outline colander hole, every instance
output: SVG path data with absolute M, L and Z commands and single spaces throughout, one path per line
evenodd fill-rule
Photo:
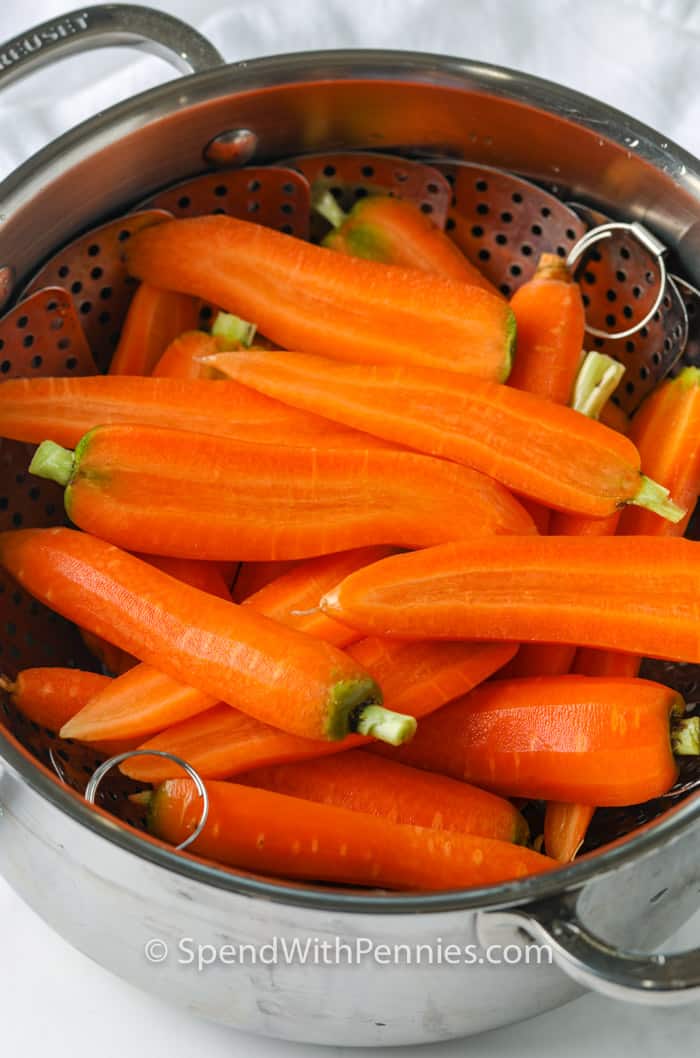
M 663 306 L 668 310 L 671 306 L 671 300 L 669 296 L 670 295 L 665 295 L 662 302 Z
M 186 209 L 190 207 L 191 201 L 190 197 L 186 195 L 182 195 L 178 200 L 177 204 L 180 209 Z
M 36 501 L 40 498 L 40 488 L 35 486 L 29 490 L 28 494 L 31 500 Z
M 58 307 L 58 302 L 55 300 L 51 300 L 46 304 L 45 308 L 48 313 L 55 312 Z
M 626 340 L 625 346 L 626 352 L 630 353 L 634 353 L 636 348 L 634 341 L 630 340 Z
M 358 200 L 368 196 L 368 192 L 367 188 L 359 186 L 360 187 L 355 188 L 354 193 L 354 199 Z
M 131 232 L 127 229 L 122 229 L 118 234 L 117 238 L 119 242 L 123 242 L 129 239 Z
M 294 229 L 292 225 L 286 223 L 280 227 L 280 231 L 285 234 L 293 234 Z
M 64 351 L 68 349 L 71 345 L 71 341 L 68 337 L 63 337 L 58 341 L 57 346 L 60 351 Z
M 446 222 L 446 231 L 451 231 L 455 229 L 456 225 L 455 218 L 449 217 Z
M 398 169 L 393 172 L 394 180 L 399 183 L 404 183 L 408 178 L 408 174 L 403 170 Z M 449 183 L 454 183 L 454 176 L 448 176 Z
M 477 204 L 476 209 L 477 214 L 484 216 L 489 213 L 489 204 L 481 202 Z M 503 220 L 503 214 L 501 218 Z
M 631 306 L 625 305 L 622 311 L 625 318 L 629 320 L 633 317 L 633 310 Z
M 490 259 L 491 253 L 486 249 L 481 249 L 478 254 L 478 259 L 485 262 Z
M 668 337 L 664 339 L 663 346 L 665 352 L 668 353 L 670 352 L 672 347 L 672 340 Z
M 101 267 L 97 266 L 92 269 L 90 274 L 92 279 L 97 280 L 101 278 L 103 274 L 103 270 Z
M 679 322 L 674 328 L 672 333 L 674 338 L 677 340 L 679 340 L 682 334 L 683 330 L 682 326 Z
M 262 185 L 260 180 L 256 178 L 250 180 L 247 186 L 248 191 L 252 193 L 256 193 L 261 189 Z
M 635 385 L 633 381 L 628 381 L 625 385 L 625 390 L 627 394 L 632 395 L 635 391 Z
M 19 591 L 15 591 L 12 595 L 12 600 L 15 605 L 20 605 L 22 600 L 22 596 Z
M 77 367 L 78 361 L 76 357 L 72 356 L 65 359 L 65 366 L 66 370 L 72 371 Z
M 247 212 L 251 214 L 255 213 L 259 211 L 259 202 L 255 200 L 252 200 L 247 203 Z
M 220 198 L 226 196 L 228 190 L 226 185 L 220 184 L 222 185 L 217 185 L 214 189 L 214 195 Z
M 438 185 L 433 182 L 427 183 L 427 192 L 434 195 L 439 193 L 439 189 Z
M 511 276 L 517 277 L 521 275 L 522 269 L 520 265 L 516 264 L 512 264 L 509 269 Z
M 488 184 L 486 180 L 481 179 L 476 181 L 475 186 L 476 190 L 480 192 L 488 192 Z
M 582 295 L 582 300 L 583 304 L 586 308 L 590 306 L 590 298 L 588 294 L 584 293 Z
M 89 314 L 92 309 L 92 303 L 89 301 L 83 301 L 80 306 L 80 312 L 83 316 Z
M 4 360 L 0 366 L 0 371 L 5 374 L 9 373 L 11 366 L 11 362 L 8 360 Z
M 657 309 L 656 313 L 655 311 L 652 318 L 653 322 L 659 322 L 660 320 L 660 314 Z
M 29 323 L 29 319 L 27 315 L 23 315 L 18 318 L 16 322 L 16 326 L 20 329 L 24 329 Z
M 456 208 L 458 203 L 456 194 L 452 194 L 450 200 L 450 204 L 451 208 Z
M 287 194 L 292 195 L 296 193 L 296 186 L 292 183 L 288 182 L 282 185 L 282 189 L 283 193 Z
M 551 214 L 551 210 L 548 206 L 543 206 L 540 211 L 542 216 L 547 219 Z
M 28 333 L 23 339 L 22 343 L 24 348 L 30 348 L 34 343 L 34 336 Z
M 512 213 L 508 211 L 504 211 L 500 214 L 500 218 L 503 223 L 511 223 L 513 219 Z
M 88 256 L 93 257 L 98 256 L 100 252 L 100 246 L 97 244 L 92 244 L 88 247 L 87 252 Z
M 68 276 L 70 272 L 69 266 L 65 265 L 60 266 L 57 273 L 60 278 L 64 278 Z
M 523 201 L 523 195 L 519 192 L 514 192 L 511 197 L 512 201 L 516 204 L 521 204 Z
M 109 323 L 111 319 L 111 314 L 106 311 L 102 311 L 98 317 L 98 321 L 101 325 L 105 325 Z
M 477 238 L 481 237 L 484 233 L 484 229 L 479 225 L 474 225 L 471 229 L 471 234 Z
M 295 207 L 293 203 L 289 203 L 285 202 L 281 206 L 280 208 L 283 213 L 287 215 L 293 214 L 295 210 Z
M 331 177 L 335 176 L 336 172 L 336 167 L 331 164 L 328 164 L 324 167 L 323 172 L 326 177 Z
M 422 202 L 420 206 L 421 211 L 426 214 L 430 214 L 433 212 L 433 208 L 432 204 L 426 202 Z
M 560 245 L 556 247 L 556 253 L 560 258 L 565 258 L 567 254 L 566 248 Z
M 43 359 L 41 355 L 35 355 L 31 360 L 31 367 L 36 370 L 41 367 L 43 363 Z
M 100 289 L 100 295 L 101 300 L 108 300 L 112 297 L 112 286 L 106 286 Z
M 647 338 L 649 333 L 648 328 L 645 326 L 640 329 L 639 333 L 640 337 L 645 338 Z
M 659 366 L 659 365 L 661 361 L 661 357 L 659 353 L 655 351 L 652 355 L 652 361 L 655 366 Z
M 448 182 L 451 187 L 454 187 L 456 181 L 456 177 L 454 173 L 447 173 L 445 175 Z M 400 179 L 404 180 L 407 178 L 403 175 Z M 399 179 L 398 174 L 396 174 L 396 178 Z
M 590 256 L 591 260 L 596 261 L 594 262 L 600 263 L 602 259 L 602 256 L 599 250 L 594 249 L 590 251 Z
M 58 331 L 62 329 L 64 321 L 61 317 L 57 317 L 52 319 L 50 323 L 50 329 L 54 331 Z
M 15 475 L 15 481 L 17 485 L 23 485 L 26 480 L 26 475 L 24 472 L 20 472 Z
M 535 236 L 542 236 L 542 227 L 538 224 L 533 224 L 530 229 L 532 234 Z
M 583 276 L 585 282 L 590 285 L 594 285 L 596 282 L 596 278 L 595 274 L 590 271 L 586 271 Z
M 498 233 L 495 237 L 495 242 L 499 245 L 507 245 L 507 238 L 503 233 Z
M 56 512 L 56 505 L 52 503 L 48 503 L 50 504 L 46 504 L 44 510 L 47 517 L 52 517 Z
M 576 232 L 571 228 L 567 228 L 566 231 L 566 237 L 571 241 L 575 240 L 576 238 Z
M 654 283 L 655 279 L 655 274 L 650 270 L 645 273 L 645 279 L 648 284 Z
M 511 287 L 506 283 L 502 283 L 499 287 L 500 292 L 506 297 L 509 297 L 511 293 Z
M 606 299 L 610 302 L 615 302 L 617 299 L 617 295 L 616 291 L 612 289 L 608 289 L 606 292 Z
M 20 527 L 23 522 L 23 515 L 19 512 L 14 512 L 11 519 L 12 523 L 16 527 Z
M 625 260 L 629 260 L 631 256 L 630 252 L 628 248 L 624 246 L 622 246 L 619 251 L 620 257 Z
M 0 350 L 1 352 L 4 348 L 5 344 L 4 340 L 0 338 Z
M 523 244 L 520 249 L 522 255 L 527 257 L 531 256 L 533 252 L 533 248 L 528 244 Z
M 627 273 L 621 269 L 616 270 L 616 278 L 620 283 L 624 283 L 627 278 Z
M 613 313 L 608 313 L 605 318 L 606 325 L 613 328 L 616 324 L 616 317 Z
M 639 370 L 640 380 L 645 381 L 649 376 L 649 371 L 646 366 L 642 365 Z
M 361 172 L 362 176 L 366 178 L 370 178 L 374 176 L 375 171 L 373 165 L 362 165 Z
M 601 337 L 597 336 L 593 338 L 593 343 L 596 348 L 604 348 L 605 340 Z
M 0 497 L 0 511 L 7 511 L 9 504 L 8 497 Z
M 83 285 L 81 281 L 76 281 L 71 284 L 70 290 L 74 294 L 78 294 L 83 290 Z

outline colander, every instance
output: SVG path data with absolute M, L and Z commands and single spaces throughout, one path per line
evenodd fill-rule
M 177 20 L 144 8 L 113 5 L 78 10 L 0 47 L 0 87 L 40 65 L 88 47 L 134 43 L 168 56 L 187 76 L 121 103 L 63 136 L 17 170 L 0 187 L 0 367 L 3 376 L 104 371 L 131 294 L 119 248 L 135 229 L 171 213 L 222 210 L 307 235 L 310 183 L 323 183 L 345 203 L 377 187 L 408 195 L 439 220 L 472 258 L 509 293 L 528 276 L 541 250 L 577 256 L 588 300 L 591 344 L 613 345 L 627 364 L 627 410 L 682 356 L 697 357 L 696 287 L 700 279 L 700 162 L 623 114 L 563 88 L 503 69 L 432 55 L 368 51 L 308 53 L 225 66 L 213 47 Z M 353 1045 L 423 1043 L 472 1034 L 554 1008 L 590 988 L 628 999 L 669 1004 L 700 995 L 700 952 L 648 955 L 697 910 L 700 878 L 700 802 L 690 773 L 671 797 L 637 811 L 638 829 L 629 834 L 630 815 L 619 822 L 620 837 L 557 873 L 481 890 L 403 895 L 286 883 L 223 869 L 146 837 L 127 783 L 112 770 L 101 785 L 96 808 L 82 796 L 99 759 L 15 717 L 5 703 L 0 725 L 0 869 L 25 900 L 72 944 L 120 976 L 195 1013 L 251 1031 L 304 1042 Z M 26 664 L 92 664 L 73 628 L 26 597 L 13 583 L 0 584 L 2 667 L 10 674 Z M 60 496 L 52 485 L 26 477 L 27 449 L 3 443 L 2 527 L 54 524 L 62 518 Z M 336 963 L 309 956 L 265 958 L 263 950 L 276 939 L 341 945 Z M 249 944 L 245 960 L 218 960 L 200 974 L 187 955 L 195 947 Z M 648 671 L 679 687 L 691 702 L 699 697 L 697 668 L 656 664 Z M 629 225 L 587 249 L 578 242 L 591 227 L 610 221 Z M 404 945 L 404 955 L 392 964 L 357 954 L 369 945 Z M 457 966 L 439 957 L 446 942 L 472 952 Z M 406 958 L 421 946 L 434 957 Z M 156 938 L 162 958 L 148 960 Z M 637 327 L 632 337 L 604 337 Z

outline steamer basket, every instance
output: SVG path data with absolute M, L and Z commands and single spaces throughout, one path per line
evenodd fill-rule
M 368 52 L 303 54 L 226 67 L 207 42 L 166 15 L 117 5 L 77 12 L 27 37 L 41 43 L 33 52 L 22 40 L 2 52 L 16 57 L 0 74 L 0 86 L 38 64 L 82 47 L 139 40 L 188 64 L 195 74 L 116 106 L 47 147 L 0 186 L 0 300 L 7 312 L 0 324 L 0 370 L 4 376 L 93 372 L 106 369 L 132 289 L 119 264 L 119 247 L 135 227 L 174 214 L 221 210 L 308 235 L 310 176 L 340 180 L 346 204 L 364 190 L 405 184 L 416 200 L 446 216 L 454 238 L 490 178 L 492 196 L 504 193 L 497 173 L 515 175 L 536 193 L 557 194 L 549 246 L 569 249 L 587 225 L 564 204 L 575 200 L 615 218 L 640 221 L 670 248 L 670 266 L 692 286 L 699 281 L 700 163 L 616 111 L 565 90 L 512 72 L 434 56 Z M 700 956 L 695 952 L 660 959 L 624 948 L 648 950 L 669 936 L 698 906 L 700 801 L 694 791 L 698 765 L 688 765 L 670 797 L 628 813 L 600 813 L 591 844 L 607 848 L 557 873 L 484 890 L 400 895 L 297 885 L 227 871 L 145 837 L 141 816 L 124 795 L 135 787 L 111 771 L 93 810 L 81 795 L 100 758 L 20 719 L 5 701 L 0 745 L 0 867 L 24 898 L 76 946 L 129 980 L 213 1019 L 262 1033 L 311 1042 L 345 1044 L 420 1043 L 477 1032 L 566 1002 L 583 986 L 649 1002 L 686 999 L 700 990 Z M 161 936 L 175 952 L 178 937 L 193 936 L 201 943 L 266 943 L 273 935 L 428 943 L 446 935 L 460 943 L 523 945 L 535 938 L 551 946 L 553 965 L 450 967 L 278 965 L 269 973 L 253 966 L 217 966 L 196 978 L 174 962 L 149 967 L 142 950 L 149 937 Z M 10 674 L 30 664 L 92 664 L 75 630 L 4 579 L 0 585 L 1 667 Z M 2 441 L 1 528 L 59 523 L 62 510 L 58 489 L 26 476 L 27 447 Z M 692 702 L 698 697 L 699 669 L 654 663 L 647 672 L 680 688 Z M 531 254 L 498 257 L 494 255 L 509 272 L 492 277 L 511 288 L 526 278 Z M 483 244 L 469 226 L 462 243 L 478 260 Z M 697 350 L 696 318 L 690 313 L 688 350 Z

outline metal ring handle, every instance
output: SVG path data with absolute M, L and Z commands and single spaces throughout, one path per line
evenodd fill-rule
M 586 331 L 593 336 L 613 340 L 617 340 L 633 336 L 651 321 L 661 304 L 666 290 L 667 278 L 664 256 L 667 248 L 656 237 L 638 222 L 610 222 L 597 226 L 586 233 L 572 248 L 567 257 L 567 264 L 572 271 L 586 252 L 598 242 L 611 238 L 613 231 L 627 231 L 637 239 L 655 258 L 659 269 L 659 286 L 654 303 L 644 318 L 632 327 L 618 332 L 609 332 L 595 328 L 586 323 Z
M 575 894 L 534 905 L 529 905 L 520 910 L 484 913 L 484 917 L 497 926 L 514 926 L 538 942 L 546 944 L 551 950 L 554 960 L 567 975 L 588 989 L 612 998 L 661 1006 L 669 1006 L 687 1003 L 700 998 L 700 949 L 670 954 L 656 954 L 618 949 L 587 929 L 580 920 L 574 907 Z
M 166 751 L 135 749 L 114 756 L 101 764 L 94 772 L 88 783 L 84 794 L 85 800 L 94 805 L 100 783 L 112 768 L 131 758 L 143 756 L 154 756 L 167 759 L 178 765 L 187 773 L 194 783 L 202 801 L 202 812 L 196 828 L 183 842 L 175 847 L 175 851 L 181 851 L 193 844 L 203 831 L 208 819 L 210 807 L 209 796 L 205 785 L 198 773 L 191 765 L 181 758 Z
M 102 47 L 127 45 L 140 48 L 167 60 L 182 73 L 197 73 L 223 64 L 224 60 L 215 47 L 194 29 L 171 15 L 138 5 L 122 4 L 108 4 L 78 9 L 58 18 L 47 21 L 0 45 L 0 89 L 40 68 L 77 53 Z

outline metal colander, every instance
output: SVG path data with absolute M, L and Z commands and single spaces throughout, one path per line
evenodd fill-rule
M 346 210 L 366 194 L 389 193 L 409 198 L 446 230 L 471 261 L 508 297 L 532 276 L 541 253 L 555 253 L 574 262 L 584 292 L 591 347 L 603 349 L 626 363 L 627 373 L 616 399 L 629 413 L 686 352 L 690 361 L 698 357 L 697 323 L 689 328 L 696 315 L 695 293 L 690 284 L 666 278 L 662 246 L 640 226 L 622 225 L 605 235 L 606 216 L 561 200 L 550 191 L 512 174 L 486 166 L 437 158 L 424 162 L 386 154 L 340 152 L 292 157 L 281 166 L 261 166 L 209 173 L 164 189 L 140 204 L 137 210 L 84 233 L 49 259 L 27 285 L 17 305 L 0 320 L 0 371 L 4 377 L 91 374 L 108 369 L 135 286 L 123 264 L 122 246 L 135 231 L 173 216 L 221 213 L 255 221 L 304 239 L 321 234 L 324 223 L 311 212 L 312 190 L 329 190 Z M 0 668 L 11 678 L 22 668 L 41 664 L 97 668 L 74 626 L 43 607 L 0 573 Z M 26 474 L 32 447 L 2 440 L 0 446 L 4 486 L 0 502 L 0 529 L 47 526 L 64 522 L 61 489 Z M 2 704 L 2 721 L 18 741 L 65 783 L 82 794 L 103 757 L 88 748 L 62 739 L 26 720 L 5 700 Z M 700 779 L 697 762 L 687 760 L 675 791 L 652 804 L 621 810 L 599 810 L 587 846 L 594 848 L 661 813 Z M 100 787 L 97 802 L 124 821 L 143 828 L 143 812 L 126 795 L 141 788 L 112 769 Z M 649 662 L 645 672 L 677 687 L 690 702 L 700 698 L 700 668 Z

